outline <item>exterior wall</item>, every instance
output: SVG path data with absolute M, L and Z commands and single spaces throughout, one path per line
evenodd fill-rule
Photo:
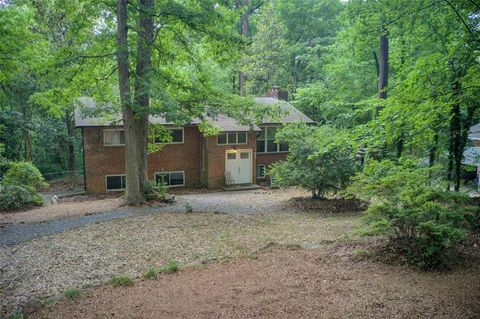
M 256 147 L 256 140 L 257 132 L 248 132 L 247 144 L 235 145 L 217 145 L 217 136 L 209 136 L 204 139 L 205 147 L 207 154 L 206 173 L 205 184 L 209 189 L 219 188 L 225 184 L 225 156 L 227 150 L 236 149 L 252 149 L 252 183 L 256 183 L 256 161 L 255 157 Z
M 118 175 L 125 174 L 125 151 L 124 146 L 104 146 L 103 137 L 103 127 L 85 127 L 83 130 L 84 146 L 85 166 L 85 187 L 87 192 L 92 193 L 102 193 L 106 192 L 105 175 Z M 165 171 L 185 171 L 185 187 L 198 187 L 201 185 L 200 176 L 201 154 L 201 146 L 203 137 L 196 126 L 186 126 L 184 129 L 184 143 L 180 144 L 166 144 L 162 150 L 148 155 L 148 166 L 147 170 L 149 179 L 154 180 L 154 172 Z
M 285 160 L 288 154 L 288 152 L 279 152 L 275 153 L 257 153 L 257 159 L 256 163 L 259 164 L 265 164 L 267 169 L 269 165 L 279 161 Z M 263 178 L 258 178 L 259 182 L 261 181 L 265 181 L 269 180 L 268 176 Z M 256 170 L 256 166 L 255 164 L 255 168 Z
M 475 139 L 473 140 L 472 140 L 475 147 L 480 147 L 480 140 Z

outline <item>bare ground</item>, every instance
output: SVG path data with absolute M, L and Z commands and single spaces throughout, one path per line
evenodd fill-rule
M 359 260 L 351 254 L 352 249 L 349 245 L 327 244 L 319 248 L 308 250 L 289 250 L 276 246 L 258 255 L 257 259 L 239 261 L 227 264 L 214 264 L 203 270 L 185 270 L 173 275 L 161 275 L 155 280 L 138 280 L 133 287 L 116 288 L 107 286 L 85 292 L 79 301 L 63 300 L 51 309 L 44 309 L 33 317 L 40 318 L 480 318 L 480 277 L 478 264 L 444 273 L 422 273 L 403 266 L 393 266 L 371 261 L 367 259 Z

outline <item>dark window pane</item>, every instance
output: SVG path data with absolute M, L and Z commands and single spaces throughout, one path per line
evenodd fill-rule
M 288 151 L 288 144 L 286 143 L 281 143 L 279 144 L 280 150 L 281 151 Z
M 243 144 L 246 143 L 246 135 L 248 134 L 244 133 L 238 133 L 238 142 L 239 144 Z
M 156 181 L 157 185 L 163 185 L 168 186 L 169 176 L 169 174 L 167 173 L 159 173 L 157 174 L 156 175 Z
M 218 144 L 226 144 L 226 135 L 227 134 L 223 133 L 219 135 L 218 136 Z
M 265 141 L 263 140 L 257 140 L 257 152 L 265 152 Z
M 267 152 L 277 152 L 277 143 L 274 142 L 274 140 L 268 140 L 267 143 Z
M 240 154 L 240 158 L 243 159 L 248 159 L 249 157 L 249 152 L 241 152 Z
M 181 129 L 169 129 L 171 130 L 172 138 L 172 143 L 182 143 L 183 141 L 183 130 Z
M 124 130 L 119 130 L 121 131 L 117 131 L 119 136 L 119 144 L 125 144 L 125 134 Z
M 256 172 L 257 177 L 265 177 L 265 165 L 261 164 L 262 165 L 257 165 Z
M 234 152 L 230 153 L 227 153 L 227 159 L 232 160 L 236 159 L 236 153 L 232 153 Z
M 170 173 L 170 184 L 168 184 L 172 186 L 177 185 L 183 185 L 184 183 L 184 176 L 183 172 L 178 172 L 174 173 Z
M 276 128 L 274 127 L 268 127 L 267 130 L 267 139 L 270 140 L 274 140 L 275 138 Z
M 228 133 L 228 137 L 227 142 L 229 144 L 236 144 L 237 142 L 236 138 L 237 134 L 235 133 Z
M 106 180 L 107 184 L 107 190 L 119 190 L 124 189 L 124 181 L 122 184 L 122 176 L 107 176 Z
M 262 130 L 259 134 L 259 135 L 257 139 L 261 139 L 264 140 L 265 138 L 265 132 L 266 128 L 264 127 L 260 129 L 262 129 Z

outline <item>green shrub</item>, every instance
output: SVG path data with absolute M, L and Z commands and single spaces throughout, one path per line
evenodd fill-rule
M 145 198 L 147 201 L 156 200 L 164 200 L 166 197 L 168 189 L 165 185 L 157 185 L 153 182 L 149 181 L 146 181 L 144 187 L 144 194 Z
M 161 272 L 168 273 L 174 273 L 178 271 L 179 267 L 178 262 L 174 261 L 169 261 L 166 266 L 161 267 Z
M 11 184 L 25 187 L 26 188 L 31 188 L 37 190 L 42 187 L 46 187 L 48 185 L 45 181 L 44 178 L 40 172 L 32 163 L 26 162 L 14 162 L 10 164 L 10 167 L 3 176 L 2 183 L 7 184 Z
M 0 183 L 0 210 L 14 210 L 19 209 L 24 207 L 35 206 L 39 206 L 43 204 L 43 200 L 41 196 L 33 189 L 20 186 L 12 184 L 8 184 Z
M 116 276 L 111 279 L 111 283 L 115 286 L 132 286 L 134 283 L 133 279 L 131 277 L 125 276 Z
M 142 274 L 143 278 L 149 279 L 153 279 L 157 277 L 158 271 L 159 270 L 151 266 L 146 272 Z
M 24 318 L 22 312 L 18 311 L 10 315 L 9 319 L 22 319 Z
M 67 298 L 74 299 L 79 298 L 81 294 L 81 291 L 79 289 L 75 288 L 68 288 L 64 290 L 64 294 Z
M 356 176 L 349 190 L 362 198 L 372 200 L 364 217 L 369 227 L 372 234 L 387 233 L 397 249 L 398 253 L 403 254 L 409 262 L 423 269 L 439 269 L 448 268 L 456 259 L 456 245 L 467 233 L 469 216 L 478 211 L 472 204 L 471 199 L 465 195 L 451 192 L 443 191 L 444 187 L 436 180 L 431 177 L 435 175 L 435 168 L 422 167 L 411 161 L 405 161 L 398 164 L 391 161 L 386 160 L 381 162 L 373 161 L 369 162 L 362 173 Z

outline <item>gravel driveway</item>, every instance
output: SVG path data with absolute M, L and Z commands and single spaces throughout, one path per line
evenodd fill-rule
M 186 212 L 188 206 L 195 212 L 230 213 L 253 214 L 284 211 L 287 206 L 286 201 L 296 196 L 305 196 L 305 192 L 298 190 L 290 189 L 267 191 L 261 190 L 249 191 L 227 192 L 181 195 L 176 196 L 177 202 L 173 204 L 163 204 L 159 206 L 136 208 L 122 208 L 106 212 L 92 213 L 92 208 L 87 206 L 89 214 L 37 222 L 15 223 L 4 223 L 0 229 L 0 246 L 13 245 L 28 241 L 36 237 L 50 235 L 94 223 L 114 220 L 120 218 L 131 217 L 165 212 L 176 213 Z M 29 211 L 28 215 L 36 215 L 34 220 L 41 220 L 41 213 L 49 214 L 46 207 L 37 210 Z M 63 210 L 68 212 L 70 206 L 64 205 Z M 89 202 L 83 203 L 88 206 Z M 78 206 L 78 202 L 73 204 Z

